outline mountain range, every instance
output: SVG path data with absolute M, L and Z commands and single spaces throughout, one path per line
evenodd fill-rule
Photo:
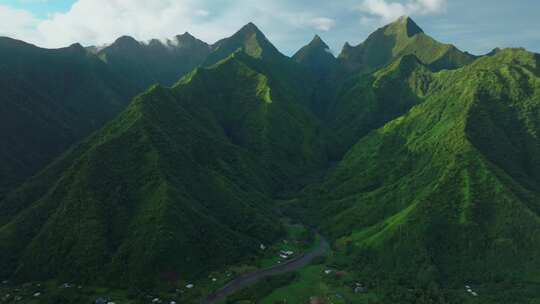
M 521 49 L 498 50 L 484 56 L 474 56 L 430 37 L 408 16 L 375 31 L 359 46 L 346 45 L 336 59 L 319 35 L 290 58 L 282 54 L 252 22 L 233 35 L 210 46 L 187 33 L 166 41 L 153 40 L 146 44 L 126 36 L 103 48 L 84 48 L 79 45 L 50 51 L 8 38 L 0 39 L 0 79 L 7 93 L 0 100 L 0 133 L 8 144 L 0 149 L 0 277 L 24 281 L 59 279 L 118 286 L 135 285 L 150 288 L 166 277 L 198 279 L 219 268 L 258 256 L 260 244 L 271 244 L 285 234 L 279 220 L 284 213 L 317 227 L 332 242 L 334 264 L 362 280 L 383 281 L 390 286 L 420 287 L 437 294 L 438 303 L 453 303 L 444 291 L 472 282 L 540 285 L 540 55 Z

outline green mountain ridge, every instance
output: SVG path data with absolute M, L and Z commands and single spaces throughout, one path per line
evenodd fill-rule
M 120 284 L 150 284 L 165 273 L 176 273 L 182 277 L 193 277 L 229 264 L 256 253 L 260 243 L 270 243 L 281 234 L 276 215 L 271 212 L 270 193 L 295 183 L 294 178 L 311 167 L 316 168 L 324 163 L 324 155 L 311 151 L 318 151 L 316 137 L 317 121 L 278 84 L 250 66 L 257 59 L 237 53 L 211 68 L 200 68 L 180 81 L 173 89 L 155 87 L 135 99 L 121 115 L 1 203 L 2 221 L 0 231 L 1 261 L 10 261 L 3 268 L 2 276 L 14 272 L 21 280 L 42 279 L 51 276 L 82 280 L 107 279 Z M 63 227 L 72 227 L 69 233 L 62 233 Z
M 127 36 L 120 37 L 112 44 L 99 51 L 97 55 L 109 65 L 113 69 L 129 79 L 135 79 L 137 85 L 141 91 L 156 83 L 168 86 L 172 85 L 180 78 L 204 62 L 211 50 L 209 45 L 187 33 L 175 36 L 172 40 L 168 40 L 164 42 L 155 39 L 151 40 L 147 43 L 140 42 L 131 37 Z
M 432 74 L 426 86 L 427 92 L 417 95 L 422 101 L 405 114 L 369 134 L 358 142 L 319 188 L 309 195 L 309 209 L 319 210 L 325 232 L 338 239 L 337 244 L 349 258 L 349 265 L 355 272 L 370 276 L 375 275 L 389 282 L 396 279 L 403 284 L 438 284 L 458 287 L 465 282 L 540 282 L 539 261 L 540 197 L 538 180 L 538 125 L 540 118 L 537 111 L 540 100 L 539 56 L 520 50 L 505 50 L 494 56 L 483 58 L 462 69 Z
M 263 59 L 266 61 L 280 61 L 287 57 L 280 53 L 277 49 L 258 28 L 254 23 L 250 22 L 230 37 L 221 40 L 212 45 L 212 52 L 207 58 L 204 63 L 205 66 L 210 66 L 226 58 L 231 54 L 239 50 L 241 50 L 250 56 L 256 58 Z
M 377 30 L 372 34 L 362 43 L 357 46 L 351 46 L 347 43 L 344 47 L 339 57 L 340 62 L 350 71 L 372 72 L 377 69 L 383 67 L 399 57 L 409 54 L 413 54 L 432 69 L 436 71 L 444 69 L 453 69 L 461 67 L 474 61 L 475 56 L 462 52 L 452 45 L 439 43 L 429 36 L 425 34 L 421 28 L 409 17 L 403 16 L 396 21 Z
M 0 103 L 0 132 L 3 142 L 0 152 L 1 167 L 0 174 L 0 197 L 19 183 L 36 172 L 59 155 L 75 142 L 101 126 L 124 108 L 128 101 L 136 92 L 136 88 L 110 69 L 95 56 L 88 53 L 78 43 L 67 48 L 52 50 L 42 49 L 23 42 L 7 38 L 0 38 L 0 64 L 2 71 L 0 82 L 4 90 Z
M 82 99 L 79 106 L 89 106 L 121 113 L 101 128 L 96 124 L 85 129 L 90 136 L 69 149 L 37 174 L 0 199 L 0 277 L 22 282 L 53 279 L 111 286 L 150 289 L 165 281 L 196 280 L 233 264 L 255 259 L 260 253 L 260 243 L 271 244 L 284 234 L 279 217 L 290 216 L 316 227 L 331 241 L 333 252 L 324 266 L 336 270 L 335 281 L 347 288 L 363 281 L 379 303 L 460 303 L 463 297 L 454 295 L 466 284 L 511 286 L 501 299 L 472 298 L 471 303 L 530 303 L 518 297 L 522 284 L 540 284 L 540 57 L 523 49 L 499 49 L 479 58 L 428 37 L 412 19 L 404 17 L 376 31 L 357 47 L 346 46 L 337 59 L 318 35 L 291 58 L 281 54 L 252 22 L 236 33 L 210 46 L 185 33 L 174 42 L 152 41 L 146 44 L 124 36 L 96 55 L 77 44 L 62 50 L 44 50 L 29 46 L 23 48 L 33 56 L 8 53 L 5 62 L 25 71 L 24 80 L 11 87 L 7 85 L 20 77 L 15 68 L 0 77 L 9 92 L 28 94 L 28 108 L 17 105 L 56 128 L 43 129 L 44 134 L 74 125 L 70 104 L 55 104 L 58 95 L 38 101 L 43 88 L 30 95 L 36 83 L 55 87 L 47 82 L 75 64 L 91 71 L 89 80 L 74 83 L 74 93 L 89 81 L 97 81 L 99 92 L 115 98 Z M 34 76 L 33 64 L 51 56 L 61 72 Z M 154 82 L 164 82 L 135 97 L 125 109 L 120 98 Z M 0 171 L 8 176 L 18 168 L 4 161 Z M 0 155 L 9 160 L 18 155 L 6 148 Z M 81 116 L 93 122 L 91 112 L 83 107 Z M 341 282 L 337 273 L 345 273 L 347 281 Z M 407 298 L 420 290 L 423 297 Z M 113 109 L 106 102 L 119 101 Z M 39 141 L 32 150 L 43 149 Z M 5 51 L 0 38 L 0 55 Z
M 113 44 L 98 51 L 85 49 L 79 44 L 59 49 L 43 49 L 30 44 L 8 38 L 0 38 L 0 47 L 2 74 L 0 81 L 6 92 L 0 100 L 0 133 L 5 142 L 0 151 L 0 199 L 22 182 L 42 169 L 71 146 L 102 126 L 125 108 L 132 97 L 156 83 L 171 85 L 202 62 L 210 52 L 210 46 L 186 33 L 164 43 L 153 39 L 147 45 L 127 36 L 121 37 Z
M 311 42 L 307 45 L 303 47 L 297 52 L 293 55 L 292 59 L 301 64 L 306 66 L 314 71 L 315 73 L 323 75 L 332 71 L 336 67 L 337 63 L 336 59 L 330 50 L 329 46 L 322 40 L 320 36 L 316 35 Z

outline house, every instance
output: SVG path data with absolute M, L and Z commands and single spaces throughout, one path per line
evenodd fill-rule
M 107 299 L 103 298 L 99 297 L 101 298 L 97 298 L 94 303 L 97 304 L 107 304 L 110 302 Z
M 368 289 L 361 284 L 362 283 L 356 282 L 354 288 L 353 287 L 354 292 L 358 294 L 359 293 L 365 293 L 367 290 Z
M 185 287 L 189 289 L 190 289 L 194 288 L 194 284 L 187 284 Z
M 261 250 L 265 250 L 266 248 L 266 246 L 265 245 L 261 243 L 259 247 L 260 247 Z

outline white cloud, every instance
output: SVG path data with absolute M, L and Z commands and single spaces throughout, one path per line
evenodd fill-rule
M 0 5 L 0 35 L 7 36 L 20 39 L 46 47 L 60 47 L 69 45 L 76 42 L 99 45 L 112 42 L 121 35 L 131 35 L 140 40 L 147 40 L 153 38 L 160 38 L 171 37 L 186 30 L 201 31 L 201 27 L 196 25 L 212 14 L 201 6 L 194 0 L 77 0 L 68 11 L 64 13 L 53 13 L 45 19 L 39 19 L 27 11 Z M 224 34 L 214 27 L 202 32 L 208 33 L 207 38 L 215 38 L 216 34 Z
M 146 40 L 152 38 L 160 38 L 172 36 L 179 33 L 181 29 L 189 29 L 194 19 L 208 17 L 209 12 L 197 6 L 196 1 L 192 0 L 162 0 L 158 1 L 136 0 L 77 0 L 68 12 L 54 14 L 49 18 L 40 22 L 36 29 L 42 36 L 45 46 L 60 46 L 79 41 L 96 44 L 108 43 L 122 35 L 129 34 L 141 40 Z
M 319 31 L 329 31 L 336 25 L 335 19 L 309 11 L 293 11 L 286 9 L 288 3 L 256 3 L 249 0 L 236 1 L 218 0 L 77 0 L 67 12 L 53 13 L 43 19 L 39 19 L 27 11 L 0 5 L 0 34 L 20 39 L 46 47 L 62 47 L 77 42 L 87 45 L 101 45 L 110 43 L 120 36 L 129 35 L 141 41 L 146 41 L 153 38 L 163 39 L 188 31 L 206 41 L 213 42 L 229 35 L 248 22 L 253 21 L 264 28 L 283 29 L 290 35 L 289 27 L 297 30 L 312 29 Z M 20 0 L 34 2 L 47 0 Z M 280 36 L 275 33 L 267 33 L 271 36 Z M 218 5 L 220 10 L 214 10 Z
M 378 18 L 383 22 L 389 22 L 394 20 L 403 15 L 427 15 L 440 14 L 446 10 L 447 2 L 446 0 L 409 0 L 404 3 L 400 2 L 392 2 L 385 0 L 364 0 L 360 7 L 360 10 Z
M 312 18 L 309 22 L 311 26 L 318 30 L 324 31 L 328 31 L 332 29 L 336 24 L 335 20 L 330 18 L 324 17 L 314 17 L 316 18 Z
M 9 7 L 4 5 L 0 5 L 0 20 L 3 20 L 0 24 L 0 36 L 8 36 L 13 38 L 22 39 L 27 39 L 31 37 L 30 39 L 35 39 L 35 29 L 39 22 L 39 20 L 26 11 Z

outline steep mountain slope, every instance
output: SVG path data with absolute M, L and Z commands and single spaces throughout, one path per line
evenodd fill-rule
M 335 101 L 328 106 L 327 115 L 329 132 L 333 135 L 333 144 L 330 150 L 333 157 L 338 160 L 356 143 L 358 139 L 363 137 L 373 130 L 383 126 L 384 124 L 405 113 L 412 107 L 420 102 L 422 97 L 426 94 L 432 76 L 428 68 L 424 65 L 413 55 L 407 55 L 400 58 L 388 66 L 372 74 L 358 73 L 343 83 L 335 98 Z
M 212 51 L 208 56 L 203 66 L 211 66 L 227 58 L 234 53 L 242 53 L 256 60 L 251 62 L 257 69 L 262 71 L 282 87 L 288 91 L 292 99 L 302 102 L 305 107 L 312 108 L 312 99 L 317 82 L 317 76 L 310 72 L 308 68 L 301 65 L 295 61 L 279 52 L 277 49 L 258 28 L 254 23 L 248 23 L 230 37 L 221 40 L 212 45 Z
M 0 84 L 4 91 L 0 100 L 0 133 L 3 143 L 0 147 L 0 198 L 9 189 L 42 168 L 76 141 L 84 137 L 121 111 L 136 91 L 134 87 L 112 71 L 99 59 L 77 44 L 67 48 L 52 50 L 42 49 L 23 42 L 7 38 L 0 38 Z
M 233 35 L 232 36 L 221 40 L 212 45 L 213 52 L 209 55 L 205 62 L 207 66 L 217 63 L 217 62 L 226 58 L 231 54 L 239 50 L 241 50 L 253 58 L 263 59 L 267 61 L 277 61 L 282 60 L 285 56 L 281 54 L 258 28 L 256 25 L 250 22 Z
M 321 36 L 316 35 L 311 42 L 307 45 L 303 47 L 293 55 L 292 59 L 301 64 L 309 68 L 318 74 L 322 75 L 326 74 L 330 72 L 336 67 L 337 61 L 333 54 L 331 52 L 329 46 L 319 37 Z
M 116 119 L 0 203 L 0 257 L 2 276 L 13 274 L 23 280 L 57 277 L 80 280 L 108 279 L 117 284 L 139 283 L 153 283 L 164 274 L 173 274 L 185 278 L 191 278 L 255 254 L 261 241 L 268 244 L 282 232 L 270 208 L 270 194 L 297 183 L 296 178 L 311 169 L 318 169 L 326 161 L 318 146 L 318 123 L 292 95 L 290 90 L 259 70 L 259 60 L 239 52 L 210 68 L 199 68 L 183 79 L 172 90 L 157 86 L 135 99 L 127 110 Z
M 101 126 L 120 112 L 134 95 L 145 90 L 154 83 L 171 85 L 184 75 L 203 62 L 211 48 L 205 43 L 186 33 L 164 43 L 153 39 L 149 44 L 142 44 L 129 37 L 121 37 L 112 45 L 95 52 L 89 51 L 76 44 L 66 48 L 54 50 L 42 49 L 26 43 L 6 38 L 0 38 L 0 66 L 2 70 L 0 81 L 5 90 L 0 104 L 0 134 L 6 143 L 0 149 L 0 198 L 8 191 L 41 169 L 73 144 Z
M 187 32 L 164 42 L 154 39 L 147 43 L 139 42 L 132 38 L 127 36 L 121 37 L 111 45 L 101 50 L 96 54 L 103 60 L 113 69 L 124 77 L 131 80 L 142 90 L 144 90 L 153 84 L 157 83 L 168 86 L 172 85 L 180 78 L 204 62 L 210 51 L 210 46 Z
M 426 90 L 417 96 L 423 101 L 407 113 L 361 139 L 347 154 L 345 158 L 319 189 L 311 194 L 309 208 L 319 210 L 325 231 L 337 239 L 337 246 L 345 258 L 344 262 L 359 275 L 407 286 L 431 286 L 438 284 L 460 287 L 466 282 L 540 282 L 540 183 L 539 177 L 540 85 L 540 56 L 521 50 L 505 50 L 493 56 L 480 59 L 471 65 L 458 70 L 432 74 L 423 86 Z
M 385 66 L 401 56 L 409 54 L 413 54 L 433 70 L 452 69 L 460 67 L 470 63 L 476 58 L 474 56 L 460 51 L 452 45 L 439 43 L 425 33 L 411 18 L 405 16 L 392 23 L 379 29 L 369 36 L 366 41 L 356 46 L 351 46 L 347 43 L 344 47 L 339 57 L 340 62 L 350 71 L 357 71 L 370 72 Z

